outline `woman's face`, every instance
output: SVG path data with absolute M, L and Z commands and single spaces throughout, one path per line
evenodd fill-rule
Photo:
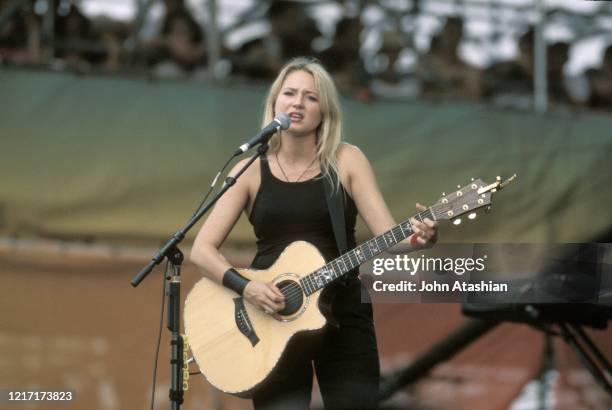
M 287 75 L 281 87 L 280 92 L 276 100 L 274 108 L 274 113 L 284 112 L 288 114 L 291 119 L 291 125 L 287 132 L 297 135 L 308 135 L 314 133 L 321 122 L 322 118 L 319 101 L 320 97 L 314 86 L 314 78 L 310 73 L 300 70 L 296 70 Z

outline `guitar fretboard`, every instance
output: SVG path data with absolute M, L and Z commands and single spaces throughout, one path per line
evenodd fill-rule
M 311 273 L 300 279 L 300 283 L 306 295 L 311 295 L 360 265 L 410 236 L 413 232 L 409 219 L 395 226 L 382 234 L 365 242 L 328 263 L 319 269 Z M 417 214 L 413 217 L 418 221 L 422 221 L 426 218 L 432 220 L 436 219 L 430 208 Z

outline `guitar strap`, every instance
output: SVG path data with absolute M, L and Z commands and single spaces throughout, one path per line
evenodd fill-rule
M 344 208 L 345 202 L 345 194 L 338 180 L 338 175 L 331 169 L 328 178 L 324 178 L 324 182 L 325 194 L 333 230 L 339 254 L 342 255 L 348 251 L 345 216 Z M 338 279 L 335 283 L 339 286 L 347 287 L 349 274 L 357 278 L 358 272 L 354 271 Z M 327 317 L 329 325 L 339 328 L 340 324 L 334 316 L 333 313 Z M 333 299 L 335 292 L 339 289 L 329 288 L 329 292 L 330 298 Z M 335 189 L 337 185 L 341 189 Z
M 347 240 L 344 207 L 345 209 L 345 194 L 338 180 L 338 175 L 332 170 L 330 173 L 330 178 L 325 178 L 324 184 L 327 203 L 338 250 L 340 255 L 344 254 L 349 250 Z M 346 287 L 349 277 L 357 277 L 358 273 L 356 270 L 348 273 L 336 282 Z M 337 185 L 340 189 L 334 189 Z
M 324 178 L 324 184 L 327 203 L 337 247 L 341 256 L 348 251 L 344 210 L 344 196 L 341 189 L 335 189 L 338 183 L 338 176 L 332 169 L 329 174 L 330 178 Z

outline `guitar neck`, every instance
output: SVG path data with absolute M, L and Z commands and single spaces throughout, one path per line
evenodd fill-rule
M 409 237 L 413 232 L 409 219 L 393 227 L 384 233 L 365 242 L 328 263 L 319 269 L 307 275 L 300 280 L 302 287 L 307 295 L 311 295 L 344 275 L 359 266 L 363 263 Z M 417 221 L 422 221 L 426 218 L 432 220 L 436 219 L 433 212 L 430 208 L 413 216 Z

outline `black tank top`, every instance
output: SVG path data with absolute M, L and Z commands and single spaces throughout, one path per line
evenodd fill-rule
M 338 252 L 325 195 L 324 180 L 321 175 L 309 180 L 294 183 L 282 181 L 274 176 L 271 172 L 267 158 L 261 158 L 260 164 L 261 172 L 261 184 L 257 193 L 249 218 L 254 230 L 257 240 L 257 253 L 250 266 L 257 269 L 266 269 L 272 265 L 286 246 L 295 241 L 303 240 L 315 245 L 327 262 L 338 256 Z M 353 200 L 342 187 L 346 199 L 345 204 L 345 222 L 347 238 L 348 249 L 355 247 L 355 226 L 357 210 Z

